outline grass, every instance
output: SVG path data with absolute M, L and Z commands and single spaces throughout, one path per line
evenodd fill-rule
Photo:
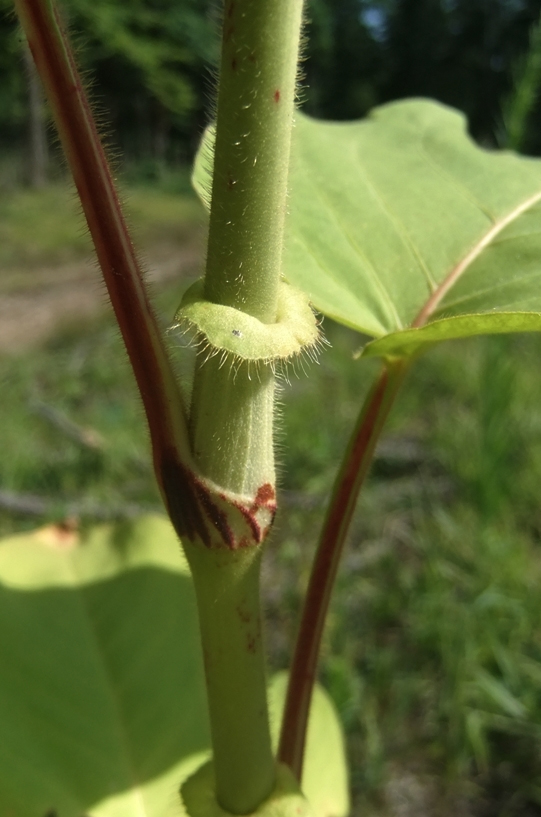
M 75 192 L 69 183 L 59 183 L 39 190 L 17 189 L 7 191 L 0 201 L 0 268 L 32 271 L 40 267 L 74 262 L 86 257 L 91 251 L 90 241 L 83 227 L 83 219 Z M 140 246 L 144 248 L 163 241 L 178 244 L 186 240 L 192 228 L 201 221 L 201 208 L 193 194 L 139 186 L 130 186 L 123 189 L 129 219 Z
M 339 709 L 348 737 L 356 815 L 523 817 L 541 814 L 541 515 L 538 496 L 541 479 L 541 337 L 521 336 L 441 345 L 417 363 L 396 406 L 356 514 L 325 639 L 322 676 Z M 135 504 L 144 507 L 160 504 L 151 472 L 141 407 L 117 332 L 108 316 L 92 325 L 58 336 L 37 352 L 0 360 L 2 450 L 0 488 L 21 495 L 34 495 L 51 500 L 41 516 L 0 511 L 0 533 L 5 534 L 73 513 L 73 504 L 86 525 L 98 512 L 116 514 Z M 331 346 L 309 373 L 282 386 L 281 510 L 265 564 L 265 600 L 271 663 L 278 668 L 287 665 L 298 611 L 322 514 L 343 445 L 377 365 L 352 359 L 361 339 L 346 329 L 326 323 Z M 68 205 L 72 198 L 63 188 L 36 195 L 21 192 L 3 204 L 14 229 L 0 251 L 23 265 L 85 251 L 67 227 L 79 222 L 75 206 L 72 221 L 51 217 L 51 234 L 35 230 L 31 216 Z M 131 193 L 133 219 L 147 237 L 185 235 L 191 223 L 193 200 L 149 189 Z M 159 293 L 158 304 L 165 321 L 172 319 L 181 284 Z M 181 376 L 186 379 L 188 365 L 178 354 Z M 29 233 L 40 250 L 28 249 Z M 62 236 L 71 235 L 65 251 Z
M 357 813 L 447 814 L 510 815 L 541 814 L 541 597 L 539 593 L 541 565 L 538 489 L 541 477 L 539 338 L 526 336 L 443 345 L 418 362 L 395 409 L 357 513 L 339 582 L 326 638 L 322 675 L 338 706 L 348 733 Z M 281 523 L 281 557 L 290 563 L 278 572 L 293 609 L 297 608 L 338 453 L 369 380 L 364 364 L 347 357 L 358 341 L 343 329 L 331 327 L 332 350 L 325 356 L 316 375 L 293 385 L 290 410 L 284 411 L 289 445 L 284 457 L 293 467 L 284 477 L 294 507 Z M 291 628 L 277 596 L 270 609 L 275 626 L 285 626 L 288 637 L 273 644 L 277 662 L 287 665 Z M 308 474 L 312 501 L 298 494 Z M 401 786 L 407 790 L 392 812 L 393 792 Z

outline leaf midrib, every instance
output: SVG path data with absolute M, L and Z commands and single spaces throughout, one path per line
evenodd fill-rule
M 533 195 L 511 210 L 508 214 L 496 221 L 486 233 L 481 237 L 470 251 L 455 265 L 430 296 L 421 309 L 412 323 L 411 328 L 420 328 L 425 325 L 438 307 L 445 296 L 481 254 L 484 250 L 488 248 L 496 237 L 507 227 L 541 200 L 541 190 Z
M 505 292 L 505 288 L 526 282 L 541 276 L 541 269 L 539 270 L 515 277 L 512 281 L 508 281 L 480 288 L 468 293 L 468 294 L 445 303 L 445 311 L 451 311 L 460 305 L 487 295 L 497 292 L 501 294 Z M 498 305 L 498 311 L 506 311 L 502 305 Z M 515 296 L 513 297 L 512 307 L 517 303 Z M 521 300 L 530 300 L 528 296 L 524 296 Z M 441 313 L 438 318 L 444 317 Z M 454 317 L 452 314 L 448 317 Z

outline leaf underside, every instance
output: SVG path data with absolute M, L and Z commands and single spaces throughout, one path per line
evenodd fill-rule
M 328 695 L 322 687 L 316 683 L 313 692 L 308 728 L 302 780 L 302 788 L 311 805 L 315 817 L 346 817 L 350 812 L 348 771 L 343 732 L 335 709 Z M 272 677 L 269 689 L 269 703 L 273 744 L 276 748 L 278 743 L 282 713 L 284 709 L 288 677 L 287 673 L 282 672 Z
M 89 814 L 101 817 L 144 817 L 182 814 L 175 792 L 187 760 L 207 749 L 209 742 L 204 683 L 194 599 L 190 576 L 171 525 L 158 516 L 134 523 L 99 527 L 73 542 L 54 527 L 4 540 L 0 545 L 0 652 L 3 661 L 0 676 L 0 814 L 21 817 L 78 817 Z
M 0 541 L 0 733 L 0 816 L 11 817 L 183 817 L 184 811 L 178 794 L 181 783 L 207 759 L 210 745 L 204 678 L 192 581 L 173 528 L 165 519 L 157 516 L 113 526 L 101 526 L 79 536 L 53 526 Z M 323 730 L 330 731 L 337 747 L 335 780 L 319 780 L 311 768 L 319 763 L 317 749 L 308 747 L 307 774 L 316 817 L 343 817 L 347 812 L 347 779 L 339 725 L 329 701 L 320 690 L 316 693 L 310 745 Z M 273 723 L 278 723 L 285 687 L 273 684 L 271 695 Z
M 376 339 L 365 347 L 365 355 L 408 355 L 435 341 L 494 332 L 541 330 L 541 161 L 505 152 L 488 151 L 477 146 L 468 136 L 463 115 L 429 100 L 409 100 L 378 107 L 363 121 L 342 123 L 318 122 L 298 113 L 293 139 L 284 274 L 290 282 L 303 289 L 320 312 Z M 194 182 L 202 197 L 209 186 L 211 132 L 196 164 Z

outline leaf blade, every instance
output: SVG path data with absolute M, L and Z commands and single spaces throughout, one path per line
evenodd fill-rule
M 309 802 L 316 817 L 346 817 L 350 810 L 347 763 L 345 755 L 345 744 L 341 724 L 331 699 L 320 684 L 315 684 L 311 703 L 301 787 Z M 288 673 L 282 672 L 272 677 L 269 687 L 269 704 L 273 744 L 277 746 L 287 687 Z
M 3 739 L 0 743 L 0 813 L 31 817 L 55 810 L 59 817 L 80 817 L 82 813 L 98 817 L 119 813 L 131 817 L 183 814 L 173 786 L 210 745 L 195 603 L 189 574 L 171 525 L 159 516 L 122 526 L 101 526 L 67 548 L 51 529 L 16 537 L 0 544 L 0 646 L 4 660 L 0 683 L 0 703 Z
M 325 315 L 378 340 L 366 346 L 366 354 L 415 354 L 425 342 L 462 337 L 467 323 L 469 334 L 481 332 L 523 331 L 518 313 L 541 313 L 541 161 L 505 152 L 492 152 L 478 147 L 468 136 L 463 115 L 430 100 L 408 100 L 381 106 L 360 122 L 318 122 L 298 113 L 292 151 L 289 214 L 284 252 L 284 276 L 307 293 L 315 307 Z M 212 167 L 212 131 L 207 132 L 194 169 L 194 186 L 207 205 Z M 444 321 L 432 332 L 411 334 L 412 327 Z M 526 331 L 538 331 L 537 318 L 525 320 Z M 487 317 L 498 312 L 497 322 Z
M 412 100 L 383 106 L 362 121 L 350 123 L 322 123 L 300 116 L 295 137 L 291 178 L 291 210 L 285 254 L 286 277 L 306 291 L 319 311 L 377 339 L 366 347 L 366 354 L 411 354 L 427 343 L 465 335 L 488 331 L 538 331 L 539 324 L 533 313 L 540 312 L 541 252 L 541 162 L 507 153 L 495 153 L 478 148 L 468 137 L 462 115 L 428 100 Z M 412 333 L 411 327 L 446 320 L 433 331 Z M 316 195 L 326 202 L 323 213 L 316 214 Z M 518 313 L 532 313 L 531 318 L 519 319 Z M 498 321 L 487 317 L 499 312 Z

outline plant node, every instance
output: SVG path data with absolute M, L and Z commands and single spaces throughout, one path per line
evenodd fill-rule
M 300 790 L 297 781 L 286 765 L 277 764 L 275 785 L 271 793 L 255 810 L 250 812 L 255 817 L 314 817 L 310 805 Z M 216 796 L 213 762 L 209 762 L 205 764 L 182 785 L 181 792 L 182 800 L 189 817 L 231 817 L 231 813 L 220 806 Z
M 191 330 L 196 333 L 196 341 L 203 351 L 207 351 L 207 358 L 219 356 L 221 366 L 228 362 L 235 368 L 243 361 L 258 364 L 270 364 L 274 369 L 277 362 L 289 362 L 300 354 L 306 353 L 313 358 L 321 341 L 320 332 L 317 319 L 309 304 L 305 294 L 283 281 L 279 283 L 277 317 L 274 323 L 266 323 L 236 308 L 206 300 L 204 294 L 204 280 L 200 279 L 187 290 L 175 316 L 176 326 L 187 332 Z

